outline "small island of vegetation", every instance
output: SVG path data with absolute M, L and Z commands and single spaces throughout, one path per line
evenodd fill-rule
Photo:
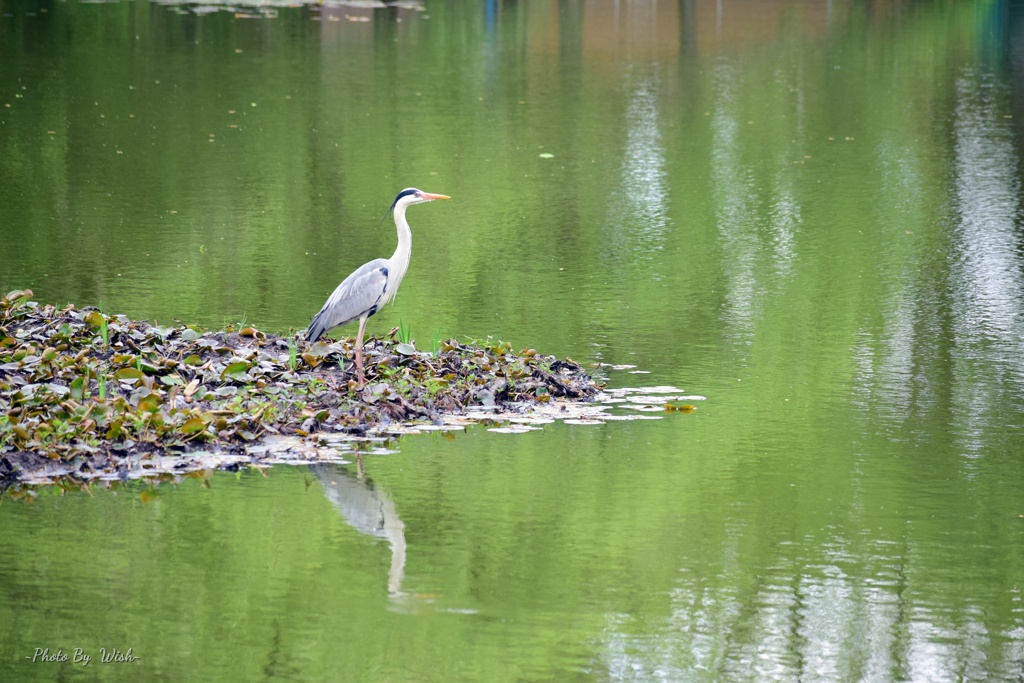
M 94 308 L 57 307 L 32 302 L 32 290 L 19 290 L 0 297 L 0 477 L 17 478 L 20 471 L 47 461 L 59 461 L 80 472 L 98 472 L 116 467 L 126 453 L 185 453 L 199 445 L 231 451 L 271 435 L 307 436 L 322 432 L 360 434 L 377 425 L 410 420 L 439 424 L 444 416 L 474 406 L 501 406 L 544 403 L 554 398 L 585 400 L 598 394 L 598 386 L 578 364 L 528 350 L 514 352 L 507 342 L 439 342 L 435 351 L 420 351 L 397 331 L 365 342 L 367 385 L 359 391 L 351 362 L 352 340 L 345 339 L 309 344 L 300 339 L 269 334 L 250 327 L 209 332 L 185 325 L 164 327 L 101 312 Z

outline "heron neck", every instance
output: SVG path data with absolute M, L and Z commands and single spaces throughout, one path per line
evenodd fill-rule
M 395 207 L 394 212 L 394 220 L 396 225 L 398 237 L 398 245 L 394 254 L 391 260 L 403 276 L 410 262 L 411 254 L 412 236 L 410 227 L 405 217 L 406 207 L 400 205 Z

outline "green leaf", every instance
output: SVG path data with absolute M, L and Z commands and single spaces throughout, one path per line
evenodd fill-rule
M 149 394 L 140 398 L 137 407 L 137 413 L 150 412 L 156 412 L 161 402 L 160 397 L 155 394 Z
M 86 417 L 91 419 L 98 423 L 106 417 L 110 412 L 110 408 L 106 404 L 100 403 L 94 403 L 89 409 Z
M 180 430 L 185 434 L 193 434 L 205 430 L 207 423 L 201 417 L 192 417 L 187 420 L 181 425 Z
M 194 354 L 188 356 L 183 360 L 184 364 L 192 366 L 198 366 L 202 364 L 201 356 Z
M 106 439 L 115 439 L 123 435 L 124 435 L 123 424 L 122 420 L 119 419 L 112 422 L 109 427 L 106 434 Z
M 222 371 L 221 376 L 222 378 L 233 375 L 239 375 L 245 373 L 249 366 L 247 362 L 239 361 L 240 362 L 233 363 L 229 365 Z
M 181 333 L 181 338 L 185 341 L 189 342 L 194 341 L 198 339 L 199 335 L 196 331 L 190 328 L 185 328 Z
M 397 353 L 408 356 L 416 354 L 416 349 L 412 344 L 406 343 L 401 343 L 396 345 L 395 349 Z
M 92 327 L 99 328 L 106 322 L 102 314 L 95 310 L 90 312 L 84 317 L 84 322 Z
M 144 373 L 140 370 L 136 368 L 121 368 L 114 372 L 113 376 L 115 380 L 138 379 L 143 377 Z
M 82 376 L 78 376 L 70 385 L 70 393 L 72 398 L 77 401 L 81 401 L 84 394 L 85 378 Z

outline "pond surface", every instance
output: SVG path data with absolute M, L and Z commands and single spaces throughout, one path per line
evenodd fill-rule
M 394 250 L 394 225 L 379 220 L 399 189 L 412 185 L 454 200 L 410 209 L 414 256 L 398 299 L 369 323 L 377 335 L 403 322 L 424 348 L 432 337 L 498 338 L 582 362 L 637 366 L 601 372 L 612 387 L 668 385 L 708 398 L 691 414 L 590 426 L 558 423 L 527 434 L 495 434 L 484 428 L 402 438 L 394 455 L 366 457 L 364 477 L 351 465 L 214 473 L 178 482 L 0 497 L 0 680 L 679 681 L 1021 680 L 1024 664 L 1024 9 L 1018 2 L 713 1 L 429 2 L 378 9 L 329 2 L 322 7 L 219 7 L 147 2 L 0 2 L 0 290 L 29 287 L 43 303 L 87 305 L 163 323 L 246 323 L 275 333 L 304 327 L 336 284 L 358 264 Z M 101 648 L 132 654 L 136 661 L 101 663 Z M 38 648 L 69 655 L 66 662 L 30 661 Z

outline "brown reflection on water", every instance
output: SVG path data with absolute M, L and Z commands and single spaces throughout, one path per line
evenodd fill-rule
M 494 14 L 499 22 L 509 17 L 514 21 L 525 21 L 529 32 L 531 49 L 541 53 L 557 54 L 566 35 L 565 22 L 580 22 L 582 56 L 601 59 L 624 56 L 636 60 L 671 60 L 682 54 L 690 55 L 740 51 L 759 44 L 775 42 L 790 32 L 812 40 L 824 39 L 837 27 L 862 18 L 875 22 L 890 21 L 902 15 L 911 3 L 902 1 L 863 3 L 835 0 L 814 0 L 803 2 L 784 0 L 623 0 L 586 0 L 574 11 L 566 11 L 562 3 L 554 3 L 538 9 L 529 8 L 524 19 L 519 13 L 519 4 L 511 2 L 496 2 Z

